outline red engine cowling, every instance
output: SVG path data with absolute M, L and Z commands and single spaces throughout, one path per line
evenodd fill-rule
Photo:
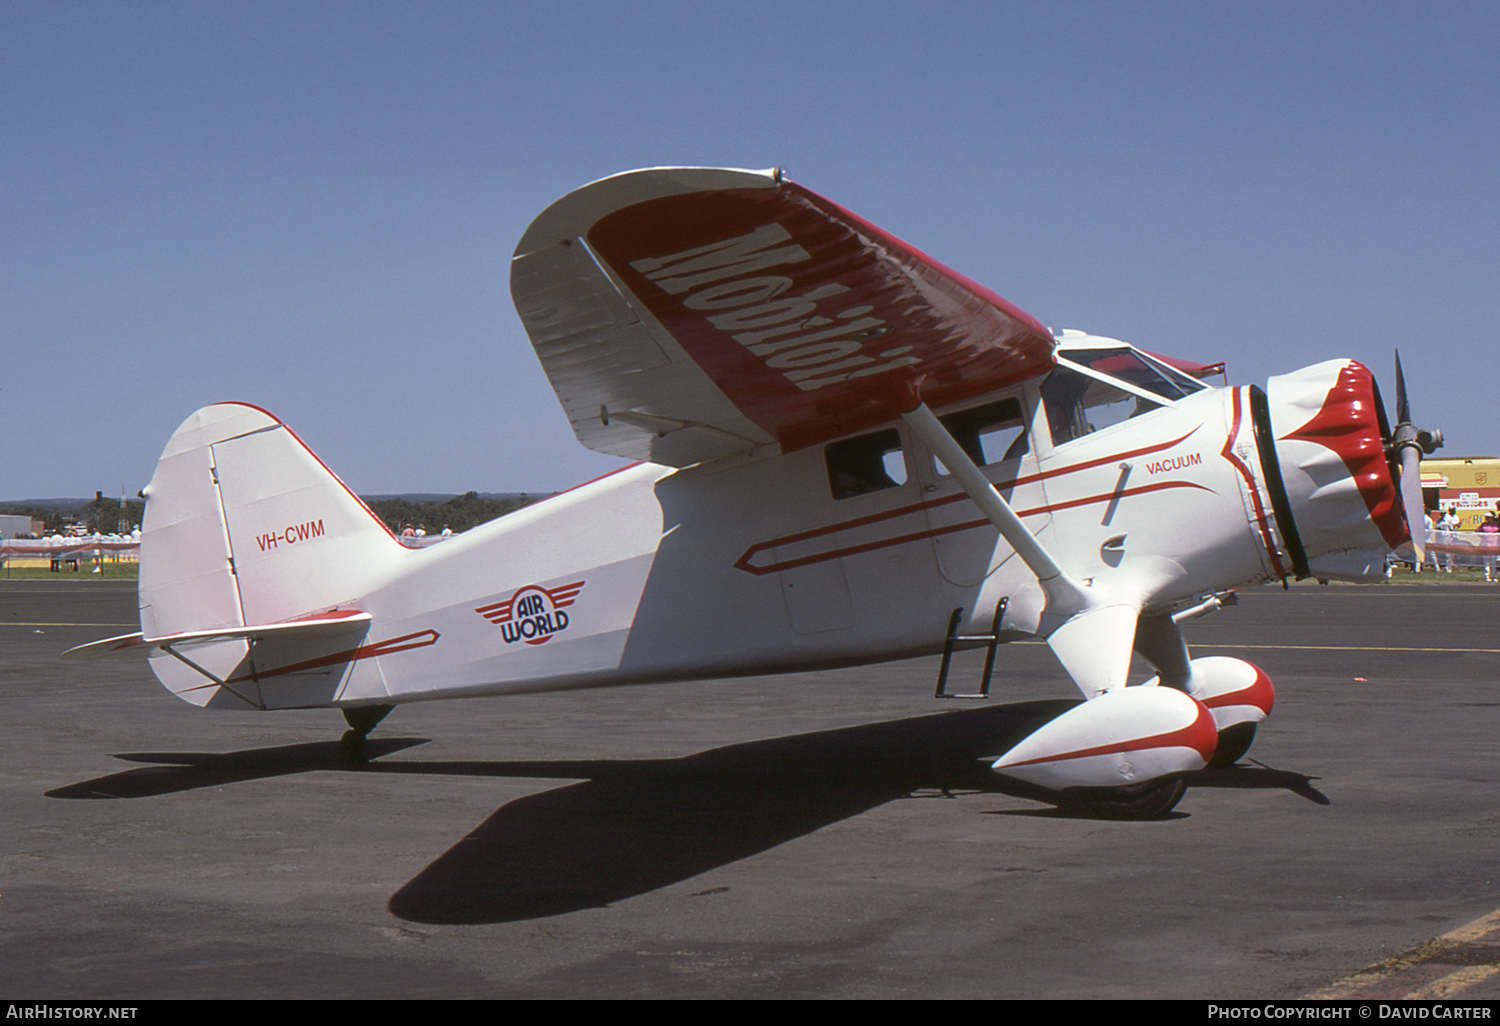
M 1388 460 L 1384 420 L 1373 375 L 1365 366 L 1350 360 L 1329 361 L 1268 380 L 1267 390 L 1255 413 L 1262 440 L 1262 457 L 1272 489 L 1277 523 L 1297 576 L 1369 582 L 1383 578 L 1385 555 L 1409 539 L 1396 482 Z M 1274 439 L 1274 450 L 1267 459 L 1267 443 Z

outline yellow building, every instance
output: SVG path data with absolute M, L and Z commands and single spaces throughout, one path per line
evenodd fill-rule
M 1426 459 L 1421 462 L 1421 471 L 1424 505 L 1427 510 L 1452 509 L 1459 516 L 1461 530 L 1476 530 L 1486 513 L 1495 510 L 1500 503 L 1500 457 L 1458 457 L 1454 458 Z

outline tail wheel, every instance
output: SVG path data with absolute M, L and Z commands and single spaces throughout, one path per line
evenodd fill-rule
M 1227 727 L 1219 732 L 1217 749 L 1208 763 L 1208 767 L 1223 768 L 1232 766 L 1244 756 L 1251 746 L 1256 736 L 1257 725 L 1252 722 L 1244 722 Z
M 1185 794 L 1187 784 L 1183 775 L 1173 775 L 1138 784 L 1107 788 L 1080 788 L 1070 791 L 1062 807 L 1099 818 L 1122 820 L 1147 820 L 1161 818 L 1173 809 Z
M 367 736 L 353 728 L 344 732 L 339 743 L 339 759 L 345 768 L 358 769 L 367 763 Z
M 350 728 L 342 736 L 339 747 L 340 760 L 349 768 L 358 769 L 367 763 L 367 736 L 381 720 L 393 710 L 393 705 L 371 705 L 343 708 L 344 717 Z

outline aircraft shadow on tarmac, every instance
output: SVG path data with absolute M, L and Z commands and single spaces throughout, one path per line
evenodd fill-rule
M 899 798 L 950 796 L 955 791 L 982 791 L 1037 799 L 1037 792 L 989 773 L 986 761 L 1078 702 L 1059 700 L 993 706 L 737 744 L 677 759 L 649 760 L 371 762 L 360 772 L 481 777 L 580 778 L 578 782 L 510 801 L 395 893 L 388 904 L 391 913 L 408 921 L 437 924 L 476 924 L 525 920 L 607 905 L 691 878 Z M 47 796 L 70 799 L 138 799 L 244 781 L 316 771 L 345 771 L 335 740 L 227 753 L 137 753 L 116 755 L 122 760 L 155 764 L 55 789 Z M 1321 804 L 1329 802 L 1303 774 L 1242 765 L 1229 770 L 1203 770 L 1189 779 L 1192 786 L 1289 790 Z M 373 760 L 426 742 L 417 738 L 371 738 L 368 753 Z M 1006 814 L 1065 817 L 1071 814 L 1051 807 Z

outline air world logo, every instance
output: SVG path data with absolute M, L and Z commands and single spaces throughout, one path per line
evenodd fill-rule
M 503 601 L 476 608 L 476 612 L 492 623 L 500 627 L 504 641 L 509 645 L 519 641 L 532 645 L 540 645 L 550 640 L 569 626 L 571 617 L 564 610 L 573 604 L 586 581 L 579 581 L 548 589 L 535 585 L 524 586 Z

